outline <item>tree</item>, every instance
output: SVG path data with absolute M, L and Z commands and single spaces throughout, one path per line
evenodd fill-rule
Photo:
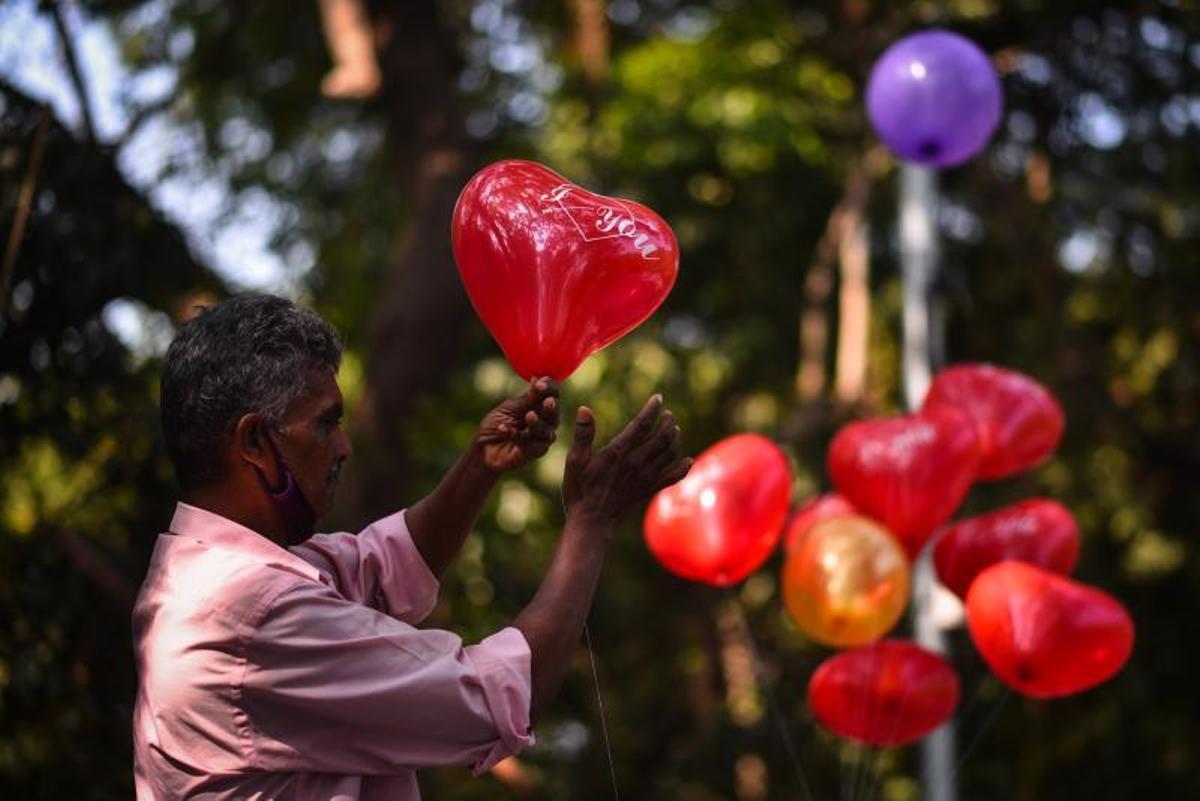
M 154 532 L 169 509 L 175 491 L 157 429 L 155 366 L 121 342 L 103 322 L 117 308 L 145 315 L 147 338 L 169 336 L 171 320 L 185 314 L 189 296 L 220 291 L 220 283 L 192 256 L 180 232 L 162 218 L 120 175 L 109 154 L 92 143 L 77 141 L 42 105 L 6 83 L 0 83 L 0 224 L 13 257 L 0 318 L 0 594 L 0 793 L 6 796 L 104 798 L 128 794 L 129 725 L 135 677 L 128 643 L 129 615 Z
M 145 110 L 203 130 L 200 157 L 244 195 L 264 191 L 289 211 L 276 248 L 306 272 L 306 291 L 348 338 L 345 385 L 362 462 L 336 516 L 348 527 L 429 487 L 490 404 L 519 385 L 472 314 L 454 276 L 446 236 L 454 194 L 478 164 L 513 155 L 533 157 L 598 191 L 645 201 L 673 224 L 684 250 L 679 284 L 647 325 L 587 363 L 565 387 L 565 405 L 589 401 L 605 434 L 654 390 L 663 390 L 694 453 L 733 431 L 760 430 L 784 444 L 795 461 L 797 499 L 824 486 L 823 448 L 844 419 L 898 408 L 898 280 L 894 239 L 895 165 L 879 154 L 861 111 L 861 90 L 873 60 L 888 42 L 914 28 L 939 23 L 967 33 L 993 55 L 1005 81 L 1006 119 L 985 155 L 942 176 L 945 270 L 938 289 L 948 308 L 949 360 L 991 360 L 1038 376 L 1063 399 L 1068 434 L 1055 460 L 1027 478 L 977 489 L 964 515 L 1040 492 L 1072 507 L 1086 536 L 1080 575 L 1122 597 L 1140 627 L 1133 663 L 1109 686 L 1056 704 L 1008 701 L 985 729 L 1001 693 L 961 634 L 951 642 L 966 688 L 963 746 L 978 738 L 959 775 L 965 798 L 1195 797 L 1196 692 L 1187 657 L 1200 605 L 1200 564 L 1188 537 L 1200 510 L 1189 480 L 1200 459 L 1195 400 L 1200 373 L 1195 248 L 1199 202 L 1194 183 L 1199 22 L 1188 4 L 1129 2 L 645 2 L 609 0 L 606 28 L 593 2 L 367 2 L 381 80 L 378 94 L 358 101 L 321 93 L 330 64 L 318 5 L 92 2 L 86 10 L 110 21 L 131 69 L 177 71 L 169 101 Z M 153 430 L 153 359 L 139 363 L 95 320 L 110 299 L 127 296 L 164 311 L 191 288 L 221 289 L 185 256 L 182 240 L 125 190 L 82 191 L 120 185 L 103 149 L 81 144 L 51 125 L 41 179 L 58 205 L 35 204 L 9 295 L 15 315 L 0 336 L 0 476 L 5 524 L 0 592 L 13 624 L 0 641 L 2 715 L 35 732 L 0 741 L 0 781 L 11 796 L 60 795 L 76 776 L 102 776 L 91 795 L 128 795 L 128 761 L 119 705 L 133 683 L 126 662 L 100 671 L 81 621 L 97 617 L 114 640 L 128 624 L 115 604 L 96 611 L 65 551 L 12 526 L 16 499 L 71 485 L 88 501 L 61 521 L 135 578 L 146 556 L 128 533 L 158 530 L 170 490 Z M 590 625 L 622 798 L 771 798 L 799 796 L 797 771 L 768 714 L 772 697 L 787 718 L 810 784 L 829 795 L 856 771 L 878 769 L 881 798 L 918 798 L 912 753 L 851 750 L 814 728 L 802 702 L 808 674 L 826 652 L 800 636 L 779 609 L 776 559 L 734 592 L 720 593 L 670 578 L 647 554 L 633 522 L 615 547 Z M 563 446 L 502 486 L 450 575 L 432 622 L 477 638 L 508 622 L 530 594 L 555 542 Z M 539 747 L 518 761 L 524 789 L 446 769 L 422 776 L 426 798 L 608 798 L 612 791 L 585 651 L 577 673 L 539 732 Z M 869 321 L 862 397 L 834 395 L 847 261 L 869 251 Z M 15 207 L 40 112 L 7 91 L 0 156 L 4 216 Z M 104 345 L 73 374 L 70 330 Z M 58 252 L 95 267 L 67 281 Z M 744 614 L 764 662 L 765 683 L 738 620 Z M 802 363 L 818 378 L 796 395 Z M 63 480 L 103 464 L 103 478 Z M 86 664 L 91 684 L 71 683 Z

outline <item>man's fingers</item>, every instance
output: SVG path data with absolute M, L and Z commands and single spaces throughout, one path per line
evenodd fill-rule
M 674 464 L 663 473 L 654 490 L 654 494 L 676 483 L 681 480 L 687 475 L 695 461 L 692 457 L 688 457 Z
M 525 396 L 526 405 L 530 408 L 537 408 L 547 399 L 555 398 L 559 395 L 560 389 L 558 383 L 547 377 L 538 377 L 532 381 Z
M 677 437 L 678 428 L 673 415 L 669 410 L 665 410 L 659 417 L 654 427 L 641 443 L 635 446 L 630 452 L 631 459 L 638 463 L 651 465 L 659 461 L 664 452 L 669 452 L 672 443 Z
M 555 411 L 557 404 L 557 400 L 560 390 L 559 385 L 550 378 L 540 377 L 533 380 L 523 394 L 503 402 L 501 407 L 515 416 L 521 415 L 530 410 L 540 414 Z
M 559 413 L 557 399 L 552 397 L 548 397 L 543 400 L 541 405 L 538 409 L 538 415 L 543 424 L 553 428 L 557 428 L 559 420 Z
M 558 403 L 557 399 L 559 391 L 558 384 L 547 378 L 540 378 L 532 382 L 525 396 L 517 400 L 519 404 L 516 410 L 524 410 L 524 419 L 526 423 L 532 424 L 536 418 L 546 419 L 557 425 Z
M 550 397 L 544 400 L 540 412 L 541 418 L 549 425 L 553 427 L 557 427 L 559 422 L 559 406 L 556 398 Z
M 680 428 L 672 418 L 655 437 L 652 447 L 648 448 L 644 457 L 649 469 L 656 472 L 675 462 L 679 461 L 682 451 L 682 436 Z
M 627 451 L 637 446 L 652 432 L 658 414 L 662 406 L 663 399 L 661 394 L 655 394 L 650 398 L 639 412 L 613 440 L 612 444 L 620 451 Z
M 556 428 L 542 423 L 529 427 L 525 432 L 525 438 L 530 440 L 551 443 L 557 438 Z

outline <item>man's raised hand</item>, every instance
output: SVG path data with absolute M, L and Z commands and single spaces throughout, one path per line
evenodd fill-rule
M 523 395 L 503 401 L 483 418 L 475 440 L 485 467 L 496 474 L 516 469 L 545 454 L 555 439 L 559 416 L 558 407 L 559 385 L 549 378 L 539 378 L 531 382 L 529 389 Z

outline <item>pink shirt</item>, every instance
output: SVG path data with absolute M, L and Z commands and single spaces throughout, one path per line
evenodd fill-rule
M 140 681 L 134 716 L 134 766 L 137 799 L 388 799 L 414 801 L 420 797 L 413 769 L 433 765 L 471 765 L 477 774 L 532 743 L 530 651 L 522 633 L 509 627 L 468 648 L 452 632 L 414 628 L 434 607 L 439 585 L 412 542 L 402 511 L 376 522 L 359 534 L 323 534 L 289 550 L 224 517 L 179 503 L 168 533 L 160 535 L 133 615 L 134 646 Z

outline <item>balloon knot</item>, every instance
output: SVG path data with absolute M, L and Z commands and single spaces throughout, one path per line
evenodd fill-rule
M 918 145 L 918 154 L 925 159 L 931 159 L 937 157 L 942 151 L 942 145 L 937 140 L 927 140 Z

